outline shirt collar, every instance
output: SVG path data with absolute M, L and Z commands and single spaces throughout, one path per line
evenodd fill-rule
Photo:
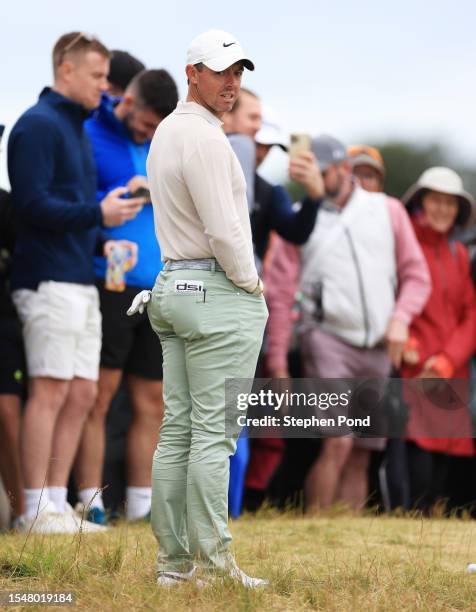
M 195 114 L 200 116 L 216 127 L 222 127 L 223 123 L 221 120 L 203 106 L 195 102 L 189 101 L 179 101 L 176 108 L 175 112 L 178 114 Z
M 321 204 L 321 209 L 326 211 L 335 213 L 339 213 L 340 211 L 339 207 L 337 206 L 331 198 L 327 197 L 325 197 Z
M 89 116 L 90 112 L 78 103 L 54 90 L 50 87 L 44 87 L 40 94 L 40 99 L 45 98 L 52 106 L 61 106 L 67 109 L 82 121 L 83 121 Z

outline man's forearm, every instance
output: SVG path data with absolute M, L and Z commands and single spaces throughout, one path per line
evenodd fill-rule
M 27 201 L 18 199 L 18 204 L 16 204 L 16 208 L 19 218 L 25 223 L 39 228 L 57 232 L 71 231 L 88 229 L 101 224 L 102 220 L 101 210 L 98 204 L 94 203 L 89 205 L 67 202 L 45 194 Z

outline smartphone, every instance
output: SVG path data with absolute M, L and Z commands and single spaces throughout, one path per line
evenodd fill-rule
M 311 148 L 311 139 L 309 135 L 304 133 L 296 133 L 291 135 L 289 151 L 289 155 L 291 158 L 305 151 L 309 151 Z
M 129 195 L 130 198 L 144 198 L 148 200 L 146 201 L 151 201 L 151 197 L 150 190 L 146 188 L 142 187 L 140 187 L 134 192 Z

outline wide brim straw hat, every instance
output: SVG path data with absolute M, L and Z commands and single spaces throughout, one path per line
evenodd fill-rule
M 471 194 L 464 190 L 462 179 L 457 173 L 450 169 L 445 167 L 432 167 L 424 172 L 419 178 L 416 183 L 409 188 L 401 199 L 410 214 L 421 206 L 421 198 L 424 192 L 429 190 L 457 196 L 459 201 L 459 212 L 455 224 L 465 227 L 469 225 L 474 219 L 476 208 L 475 200 Z

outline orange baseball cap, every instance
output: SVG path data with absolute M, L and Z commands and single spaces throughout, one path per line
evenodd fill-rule
M 385 167 L 383 159 L 378 149 L 367 145 L 349 145 L 347 151 L 352 168 L 361 165 L 368 165 L 376 169 L 381 175 L 383 179 L 385 172 Z

